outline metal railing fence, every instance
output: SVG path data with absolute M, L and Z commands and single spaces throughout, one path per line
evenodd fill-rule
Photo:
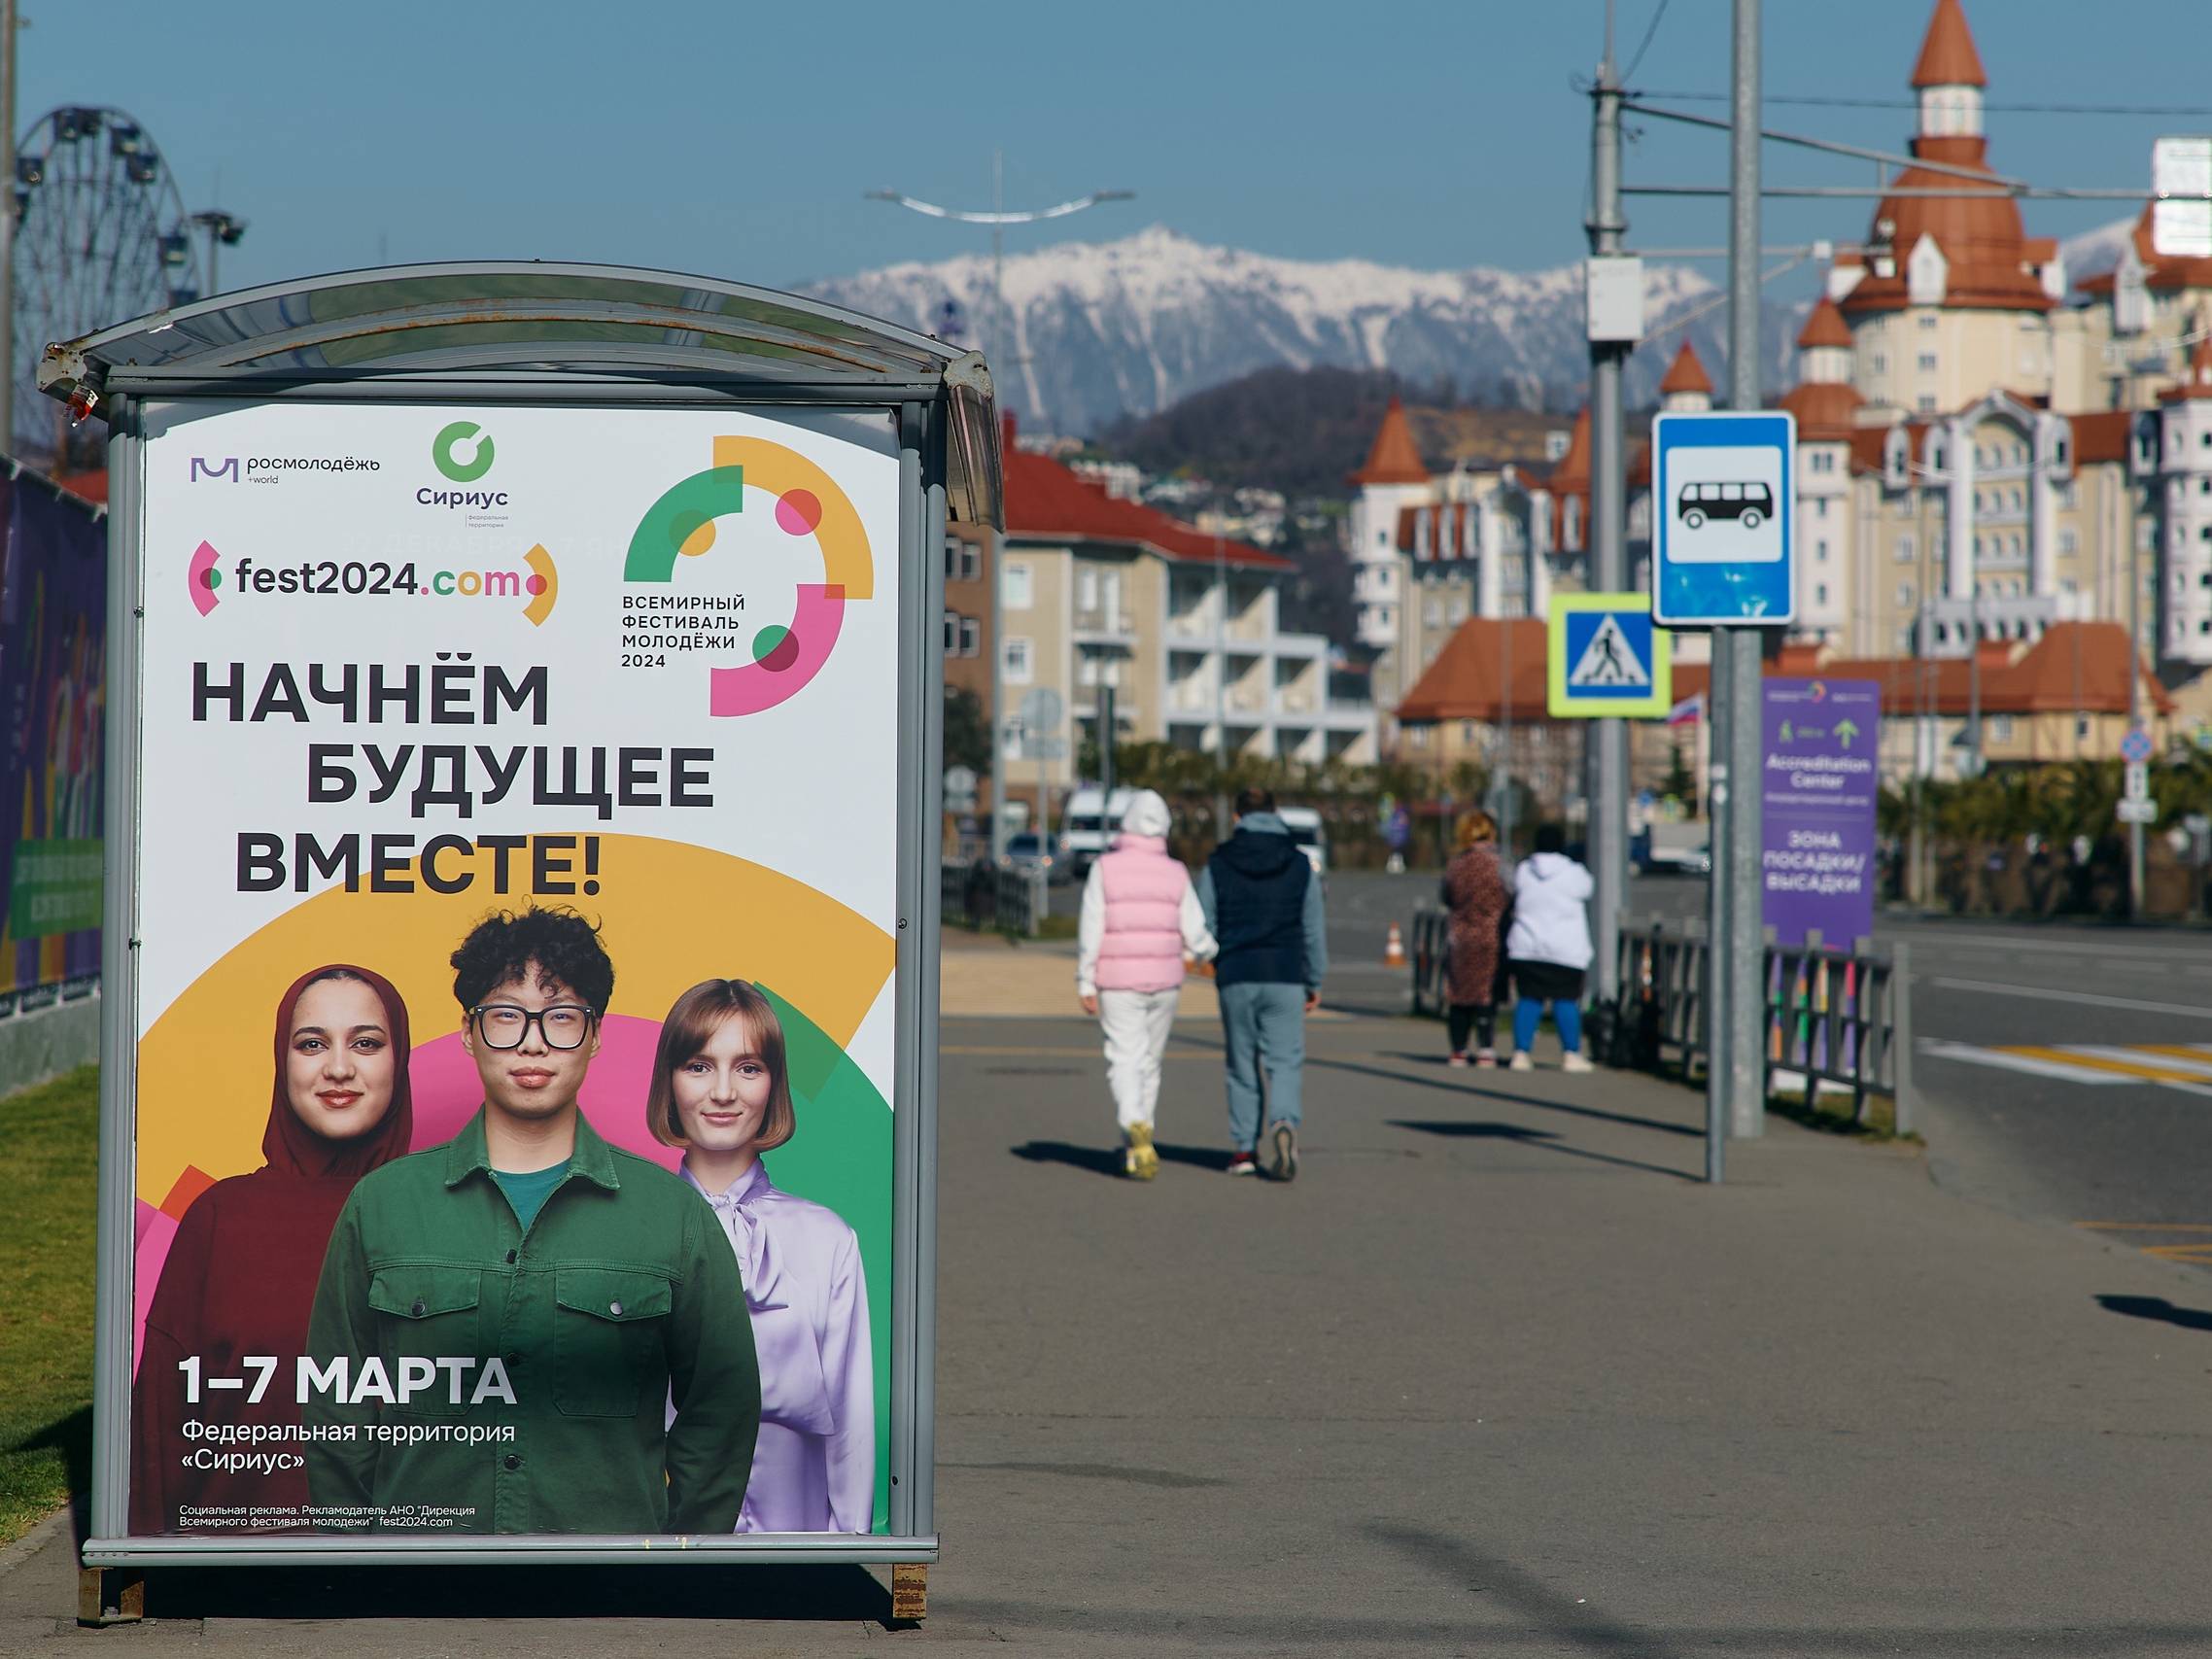
M 1764 954 L 1765 1054 L 1772 1092 L 1779 1087 L 1802 1089 L 1809 1106 L 1824 1087 L 1850 1092 L 1854 1122 L 1864 1123 L 1870 1096 L 1890 1098 L 1896 1134 L 1915 1130 L 1909 949 L 1902 941 L 1880 947 L 1865 939 L 1849 950 L 1829 946 L 1815 932 L 1801 945 L 1767 944 Z M 1702 1073 L 1709 1052 L 1709 945 L 1703 920 L 1624 917 L 1614 944 L 1621 998 L 1615 1019 L 1590 1020 L 1591 1033 L 1608 1032 L 1607 1052 L 1596 1057 L 1641 1069 L 1676 1071 L 1685 1078 Z M 1412 1011 L 1417 1015 L 1442 1015 L 1448 1004 L 1449 917 L 1441 907 L 1425 903 L 1414 912 L 1409 951 Z
M 1005 931 L 1037 938 L 1049 907 L 1047 878 L 1044 871 L 998 868 L 985 859 L 967 863 L 948 859 L 941 864 L 942 916 L 945 922 L 984 930 Z

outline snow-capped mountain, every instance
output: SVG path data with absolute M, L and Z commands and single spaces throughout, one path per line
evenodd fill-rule
M 2131 215 L 2063 240 L 2060 245 L 2060 255 L 2068 282 L 2074 285 L 2087 277 L 2110 271 L 2118 265 L 2126 243 L 2133 233 L 2139 216 Z
M 1299 261 L 1201 244 L 1161 225 L 1115 242 L 1063 244 L 1008 256 L 1004 264 L 1005 342 L 994 338 L 991 261 L 986 255 L 901 265 L 811 285 L 815 294 L 926 331 L 945 332 L 950 302 L 960 339 L 991 354 L 1001 403 L 1052 431 L 1087 434 L 1124 413 L 1150 413 L 1192 392 L 1271 365 L 1387 368 L 1419 383 L 1450 378 L 1465 394 L 1531 407 L 1573 407 L 1588 376 L 1579 264 L 1525 273 L 1485 267 L 1431 272 L 1360 260 Z M 1685 328 L 1717 383 L 1722 378 L 1725 309 L 1714 282 L 1691 266 L 1646 264 L 1646 342 L 1629 365 L 1629 402 L 1648 403 Z M 1797 307 L 1770 304 L 1763 329 L 1768 382 L 1783 385 Z

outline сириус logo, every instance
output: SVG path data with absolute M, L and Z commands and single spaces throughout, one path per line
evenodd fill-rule
M 439 473 L 452 482 L 470 483 L 484 477 L 492 468 L 496 452 L 493 438 L 476 423 L 461 419 L 441 428 L 432 441 L 432 458 Z
M 190 482 L 197 483 L 203 479 L 214 480 L 225 479 L 235 484 L 241 481 L 240 461 L 234 456 L 215 462 L 195 456 L 190 459 Z
M 665 492 L 644 514 L 632 536 L 624 566 L 626 583 L 666 585 L 673 582 L 678 557 L 699 557 L 716 544 L 715 520 L 742 513 L 747 487 L 775 498 L 774 522 L 786 536 L 817 537 L 826 580 L 798 584 L 791 622 L 761 628 L 752 640 L 750 665 L 709 669 L 709 714 L 719 717 L 743 716 L 778 706 L 802 690 L 825 665 L 839 637 L 846 605 L 873 598 L 873 556 L 860 516 L 837 482 L 820 466 L 783 445 L 753 437 L 716 437 L 709 468 L 684 478 Z

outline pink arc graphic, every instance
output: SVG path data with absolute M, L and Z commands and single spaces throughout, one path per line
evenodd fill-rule
M 716 717 L 743 716 L 778 706 L 809 683 L 830 656 L 840 634 L 845 604 L 843 584 L 798 584 L 794 620 L 775 644 L 748 667 L 709 671 L 709 713 Z
M 219 555 L 209 542 L 203 539 L 198 545 L 188 566 L 188 583 L 190 601 L 203 618 L 220 603 L 214 589 L 216 584 L 215 570 Z

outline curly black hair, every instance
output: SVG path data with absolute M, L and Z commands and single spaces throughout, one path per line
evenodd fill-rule
M 463 1011 L 472 1010 L 496 985 L 535 976 L 539 985 L 555 982 L 575 993 L 597 1014 L 604 1014 L 610 1003 L 615 972 L 595 925 L 571 908 L 530 908 L 520 913 L 492 912 L 470 931 L 449 959 L 456 972 L 455 993 Z

